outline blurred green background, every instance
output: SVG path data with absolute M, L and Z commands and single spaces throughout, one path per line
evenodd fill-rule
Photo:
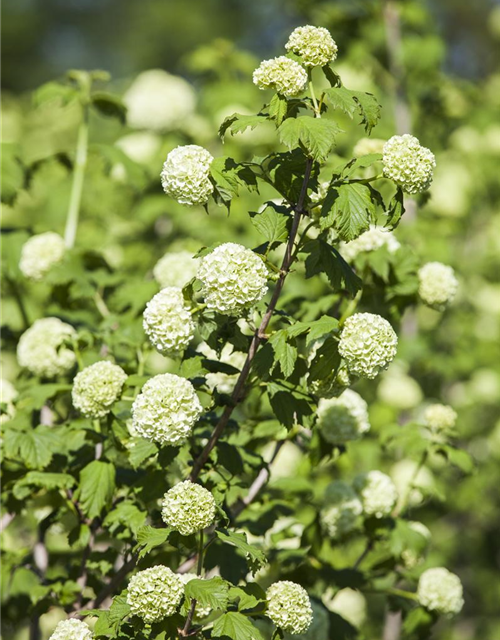
M 275 146 L 275 140 L 258 131 L 229 139 L 223 150 L 216 131 L 225 114 L 257 111 L 264 98 L 251 82 L 251 74 L 260 59 L 277 55 L 292 28 L 305 22 L 329 28 L 339 47 L 338 68 L 347 87 L 374 92 L 383 106 L 383 118 L 372 136 L 382 139 L 410 130 L 437 155 L 437 168 L 428 203 L 418 211 L 412 204 L 395 236 L 426 260 L 437 260 L 453 265 L 461 282 L 456 303 L 443 315 L 423 308 L 403 318 L 398 368 L 390 369 L 400 381 L 408 375 L 415 381 L 412 400 L 398 400 L 388 374 L 362 390 L 369 403 L 373 432 L 341 461 L 347 476 L 361 467 L 390 471 L 402 452 L 381 452 L 377 435 L 384 425 L 417 412 L 421 398 L 451 403 L 459 414 L 458 428 L 461 444 L 476 460 L 475 472 L 467 476 L 434 460 L 429 463 L 434 490 L 413 516 L 431 529 L 433 541 L 429 564 L 445 566 L 460 575 L 465 587 L 465 609 L 455 621 L 440 621 L 432 637 L 438 640 L 500 640 L 500 285 L 497 280 L 500 272 L 500 4 L 486 0 L 451 0 L 387 2 L 368 1 L 257 0 L 4 0 L 2 9 L 3 73 L 3 200 L 4 258 L 15 281 L 20 248 L 29 234 L 52 230 L 62 233 L 72 178 L 65 158 L 74 151 L 78 114 L 63 104 L 42 102 L 33 90 L 71 68 L 102 68 L 113 74 L 109 89 L 123 96 L 139 72 L 158 67 L 189 80 L 193 106 L 170 128 L 130 140 L 135 129 L 95 116 L 91 122 L 91 151 L 86 177 L 78 244 L 102 251 L 111 265 L 129 276 L 129 295 L 167 249 L 192 248 L 230 238 L 252 246 L 260 241 L 246 214 L 260 205 L 264 198 L 246 194 L 235 203 L 230 217 L 215 209 L 208 221 L 203 209 L 187 209 L 164 197 L 157 177 L 166 153 L 176 145 L 191 142 L 207 146 L 215 155 L 224 153 L 242 159 L 265 153 Z M 31 318 L 51 314 L 45 285 L 21 285 Z M 374 640 L 382 636 L 384 613 L 376 600 L 368 602 L 368 615 L 358 637 Z M 23 324 L 14 298 L 7 292 L 3 322 L 8 338 L 19 335 Z M 16 605 L 15 594 L 5 638 L 25 638 L 22 598 Z M 291 452 L 278 474 L 285 477 L 311 471 L 296 450 Z M 337 154 L 349 157 L 361 133 L 347 120 Z M 4 377 L 15 378 L 17 370 L 14 354 L 7 346 L 3 356 Z M 29 534 L 20 541 L 7 538 L 4 544 L 31 545 Z M 138 310 L 154 291 L 154 283 L 136 303 Z M 295 280 L 293 295 L 305 285 Z M 85 294 L 74 290 L 75 301 Z M 317 287 L 318 297 L 328 289 Z

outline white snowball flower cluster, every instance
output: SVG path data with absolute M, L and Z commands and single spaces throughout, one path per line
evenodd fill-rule
M 423 561 L 425 553 L 431 539 L 431 532 L 423 523 L 416 521 L 410 521 L 408 524 L 410 528 L 421 536 L 422 540 L 418 548 L 408 548 L 403 550 L 401 556 L 404 563 L 407 568 L 413 568 Z
M 346 319 L 341 335 L 338 348 L 340 354 L 344 359 L 351 374 L 370 379 L 375 378 L 379 372 L 387 368 L 396 355 L 398 339 L 396 334 L 388 321 L 378 315 L 369 313 L 356 313 Z
M 334 480 L 327 488 L 325 494 L 325 500 L 326 506 L 320 511 L 320 519 L 322 527 L 329 536 L 334 539 L 340 538 L 349 533 L 356 528 L 362 511 L 362 505 L 358 496 L 352 487 L 348 484 L 339 480 Z
M 427 407 L 424 412 L 424 419 L 427 425 L 434 431 L 444 431 L 453 429 L 456 423 L 457 415 L 453 408 L 447 405 L 439 404 L 432 404 Z
M 191 433 L 194 425 L 202 414 L 202 407 L 193 387 L 189 380 L 172 374 L 160 374 L 148 380 L 135 400 L 132 407 L 133 426 L 139 435 L 147 439 L 166 445 L 178 446 L 184 443 Z
M 308 67 L 323 66 L 336 59 L 338 48 L 329 31 L 326 28 L 307 25 L 301 27 L 297 27 L 291 34 L 284 48 L 300 56 L 304 65 Z
M 389 253 L 395 253 L 401 246 L 399 242 L 391 231 L 385 230 L 381 227 L 371 224 L 369 229 L 363 233 L 357 238 L 347 243 L 342 242 L 339 248 L 341 253 L 345 260 L 349 262 L 353 261 L 360 253 L 365 253 L 375 251 L 381 247 L 386 246 Z
M 42 280 L 52 267 L 62 260 L 66 250 L 64 240 L 59 234 L 51 232 L 46 232 L 32 237 L 22 246 L 19 268 L 23 275 L 33 280 L 38 281 Z
M 158 261 L 153 269 L 153 276 L 162 288 L 169 287 L 178 287 L 182 289 L 187 283 L 195 277 L 199 266 L 199 259 L 195 259 L 189 251 L 180 251 L 166 254 Z
M 300 585 L 290 581 L 278 581 L 270 586 L 266 591 L 267 607 L 266 614 L 276 626 L 285 631 L 294 635 L 305 632 L 309 627 L 312 621 L 313 616 L 311 604 L 307 591 Z
M 130 127 L 160 131 L 176 128 L 190 117 L 195 112 L 196 95 L 194 90 L 189 83 L 182 78 L 170 74 L 160 69 L 151 69 L 139 74 L 124 96 L 124 102 L 127 107 L 127 121 Z
M 420 193 L 428 189 L 432 181 L 434 167 L 436 166 L 435 157 L 433 153 L 425 147 L 421 146 L 417 138 L 409 134 L 405 134 L 401 136 L 393 136 L 386 142 L 383 148 L 383 173 L 385 177 L 391 179 L 405 191 L 410 194 Z
M 121 367 L 108 361 L 101 361 L 87 367 L 77 374 L 73 382 L 72 395 L 73 406 L 80 411 L 84 416 L 92 418 L 102 418 L 108 414 L 113 404 L 120 395 L 127 375 Z
M 213 186 L 210 180 L 210 166 L 214 157 L 203 147 L 196 145 L 185 145 L 176 147 L 168 154 L 161 173 L 161 180 L 164 192 L 182 204 L 192 205 L 205 204 L 208 200 L 213 191 Z
M 168 287 L 163 289 L 149 301 L 143 315 L 143 328 L 153 346 L 163 355 L 174 355 L 184 350 L 194 337 L 195 327 L 191 313 L 185 303 L 182 290 L 176 287 Z
M 177 484 L 165 494 L 162 503 L 162 518 L 168 526 L 186 536 L 206 528 L 214 521 L 216 510 L 216 503 L 212 493 L 200 485 L 188 480 Z
M 382 139 L 365 137 L 359 140 L 354 147 L 353 152 L 354 157 L 361 157 L 365 155 L 383 153 L 383 148 L 386 141 Z
M 48 640 L 90 640 L 93 638 L 93 634 L 89 627 L 86 623 L 75 618 L 69 618 L 58 623 L 54 631 Z
M 194 615 L 196 619 L 202 619 L 207 617 L 211 613 L 212 609 L 209 605 L 202 605 L 197 601 Z M 194 579 L 199 579 L 199 576 L 192 574 L 177 574 L 185 586 L 189 582 Z
M 0 402 L 5 405 L 3 412 L 0 416 L 0 424 L 1 424 L 11 419 L 15 416 L 16 412 L 14 401 L 17 397 L 18 394 L 15 388 L 8 380 L 1 378 L 0 381 Z
M 287 97 L 294 97 L 303 92 L 308 81 L 307 73 L 301 65 L 295 61 L 285 56 L 280 56 L 272 59 L 262 61 L 260 65 L 253 73 L 253 82 L 260 90 L 272 89 Z
M 178 607 L 184 594 L 184 584 L 178 575 L 165 566 L 157 565 L 139 572 L 130 579 L 127 595 L 127 602 L 131 609 L 132 614 L 140 617 L 144 622 L 149 623 L 159 622 L 165 618 L 174 614 Z
M 333 444 L 341 444 L 358 439 L 370 429 L 370 425 L 368 415 L 368 405 L 360 395 L 351 389 L 346 389 L 338 398 L 320 399 L 317 412 L 318 420 L 318 426 L 324 439 Z
M 309 627 L 305 632 L 298 634 L 284 633 L 284 640 L 330 640 L 330 623 L 328 610 L 320 603 L 315 600 L 311 600 L 312 616 L 312 621 Z
M 355 479 L 353 485 L 360 497 L 363 507 L 363 512 L 368 516 L 373 516 L 379 518 L 389 516 L 396 503 L 398 495 L 396 488 L 390 477 L 378 470 L 372 470 L 370 472 L 358 475 Z
M 437 568 L 431 568 L 423 572 L 419 580 L 417 592 L 419 603 L 424 607 L 430 611 L 434 611 L 438 613 L 452 616 L 460 612 L 464 604 L 462 584 L 458 576 L 452 573 L 445 568 L 439 567 Z
M 33 324 L 20 338 L 17 349 L 17 357 L 20 366 L 26 368 L 32 373 L 41 377 L 50 378 L 65 374 L 74 366 L 76 359 L 74 352 L 63 344 L 76 337 L 76 332 L 72 326 L 54 317 L 36 320 Z
M 224 315 L 239 315 L 244 309 L 252 306 L 261 300 L 267 291 L 267 284 L 268 272 L 261 257 L 257 254 L 241 245 L 234 243 L 226 243 L 217 247 L 210 253 L 201 259 L 198 276 L 203 285 L 202 293 L 208 308 L 213 309 Z
M 419 285 L 419 296 L 426 305 L 437 310 L 443 310 L 447 304 L 451 302 L 455 296 L 458 288 L 458 281 L 453 270 L 450 266 L 437 262 L 429 262 L 419 269 L 418 273 Z

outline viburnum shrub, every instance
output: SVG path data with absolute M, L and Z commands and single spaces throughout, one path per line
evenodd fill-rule
M 216 245 L 200 247 L 197 254 L 181 248 L 150 264 L 153 276 L 137 289 L 106 254 L 80 250 L 76 241 L 81 201 L 85 191 L 89 125 L 96 112 L 125 120 L 125 108 L 117 97 L 95 89 L 103 73 L 70 72 L 68 83 L 51 83 L 44 93 L 73 105 L 81 116 L 64 244 L 56 232 L 30 237 L 20 251 L 17 287 L 36 286 L 46 302 L 46 317 L 34 319 L 17 296 L 26 329 L 15 337 L 21 374 L 13 387 L 5 386 L 8 399 L 2 420 L 4 455 L 4 510 L 15 519 L 37 519 L 34 556 L 27 560 L 9 551 L 6 562 L 15 573 L 14 587 L 30 594 L 32 629 L 41 615 L 57 606 L 68 614 L 53 630 L 52 638 L 229 638 L 240 640 L 271 638 L 336 638 L 331 590 L 376 596 L 403 616 L 405 633 L 426 630 L 440 617 L 459 613 L 463 603 L 460 579 L 443 568 L 423 566 L 426 548 L 433 546 L 427 528 L 408 514 L 416 486 L 423 501 L 426 489 L 416 483 L 429 458 L 439 456 L 466 469 L 468 456 L 453 444 L 454 409 L 428 401 L 405 424 L 389 425 L 381 434 L 370 429 L 369 406 L 374 381 L 396 359 L 402 314 L 423 303 L 443 313 L 458 285 L 453 270 L 439 263 L 424 264 L 392 235 L 404 212 L 404 193 L 419 195 L 431 186 L 435 156 L 412 135 L 393 136 L 388 142 L 366 139 L 379 120 L 381 107 L 374 95 L 345 87 L 334 66 L 342 52 L 326 29 L 307 26 L 294 30 L 281 56 L 263 62 L 253 73 L 253 83 L 266 92 L 263 108 L 255 115 L 232 114 L 220 125 L 220 138 L 264 125 L 275 127 L 274 151 L 244 162 L 191 143 L 170 149 L 161 171 L 162 206 L 204 206 L 210 215 L 216 205 L 229 206 L 245 190 L 274 194 L 246 219 L 262 237 L 259 246 L 245 246 L 222 232 Z M 414 457 L 411 477 L 402 484 L 377 468 L 352 469 L 345 461 L 364 438 L 375 438 L 390 460 L 396 453 Z M 269 482 L 276 459 L 290 455 L 291 447 L 301 451 L 310 482 L 296 478 Z M 334 152 L 347 114 L 363 128 L 355 158 L 340 158 Z M 147 127 L 145 88 L 157 80 L 158 72 L 137 83 L 127 97 L 136 127 Z M 64 547 L 47 552 L 44 541 L 55 527 L 66 535 Z M 306 296 L 314 281 L 329 290 L 318 298 Z M 115 152 L 111 163 L 133 170 L 123 154 Z M 286 293 L 289 279 L 298 285 L 301 295 Z M 151 129 L 166 128 L 154 118 Z

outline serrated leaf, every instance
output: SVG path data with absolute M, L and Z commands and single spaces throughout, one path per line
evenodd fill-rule
M 110 506 L 115 488 L 115 468 L 113 464 L 95 460 L 82 469 L 80 473 L 80 480 L 78 492 L 78 500 L 83 511 L 90 519 L 99 516 L 104 508 Z
M 144 461 L 158 453 L 158 447 L 153 442 L 141 437 L 137 437 L 130 440 L 128 448 L 130 464 L 135 469 L 139 468 Z
M 267 392 L 271 406 L 276 417 L 283 425 L 289 428 L 293 427 L 296 421 L 300 424 L 305 416 L 311 415 L 312 409 L 310 405 L 302 395 L 293 391 L 286 389 L 275 383 L 271 382 L 267 384 Z
M 405 211 L 404 204 L 404 195 L 402 190 L 399 186 L 389 205 L 387 212 L 387 223 L 384 225 L 392 230 L 396 228 L 399 223 L 401 218 Z
M 31 471 L 15 483 L 13 490 L 13 494 L 17 499 L 22 500 L 31 494 L 33 488 L 43 488 L 47 490 L 58 489 L 68 489 L 74 486 L 76 481 L 71 475 L 63 473 L 51 473 L 35 471 Z
M 267 116 L 257 115 L 244 115 L 235 113 L 225 118 L 219 129 L 219 136 L 223 139 L 228 129 L 233 136 L 236 133 L 242 132 L 249 128 L 253 129 L 264 122 L 268 121 Z
M 368 186 L 358 183 L 352 183 L 330 188 L 322 206 L 320 224 L 322 230 L 334 226 L 343 241 L 348 242 L 356 238 L 369 228 L 375 217 L 376 208 L 372 198 L 371 192 Z
M 273 208 L 269 206 L 261 213 L 257 213 L 251 214 L 251 223 L 264 237 L 269 243 L 277 242 L 281 242 L 287 239 L 288 235 L 287 227 L 291 217 L 278 212 Z
M 320 273 L 325 273 L 334 289 L 338 290 L 344 287 L 351 296 L 355 295 L 357 291 L 361 289 L 363 283 L 336 249 L 321 239 L 318 239 L 308 242 L 304 247 L 304 252 L 309 254 L 305 262 L 306 272 L 306 279 Z
M 327 98 L 334 108 L 339 108 L 352 118 L 356 110 L 361 116 L 361 120 L 365 127 L 366 132 L 369 134 L 380 118 L 381 112 L 381 107 L 374 95 L 366 92 L 349 90 L 344 87 L 333 87 L 325 91 Z
M 213 609 L 220 609 L 225 610 L 228 602 L 228 595 L 229 587 L 228 583 L 219 576 L 216 576 L 210 579 L 193 579 L 188 582 L 185 587 L 185 594 L 186 598 L 194 599 L 202 605 L 209 606 Z
M 139 558 L 143 557 L 146 555 L 154 548 L 165 544 L 171 532 L 171 528 L 156 528 L 146 525 L 140 528 L 137 534 L 137 544 L 135 548 L 136 551 L 140 549 Z
M 253 572 L 266 563 L 267 559 L 264 553 L 259 549 L 247 542 L 247 538 L 245 533 L 241 533 L 224 529 L 215 530 L 217 537 L 223 542 L 233 546 L 245 553 Z
M 280 368 L 286 379 L 293 373 L 298 354 L 296 347 L 292 345 L 287 341 L 289 336 L 285 330 L 281 330 L 273 334 L 269 340 L 275 355 L 275 362 L 279 363 Z
M 9 458 L 20 458 L 27 468 L 32 469 L 43 469 L 49 465 L 53 456 L 53 450 L 57 448 L 59 444 L 59 438 L 47 427 L 42 425 L 33 430 L 27 431 L 20 431 L 11 429 L 5 430 L 4 441 L 4 453 Z
M 339 367 L 341 359 L 338 350 L 338 344 L 332 337 L 328 337 L 316 352 L 311 364 L 309 372 L 309 377 L 311 381 L 327 379 L 335 373 Z
M 146 512 L 140 510 L 136 505 L 129 501 L 126 500 L 119 503 L 113 510 L 109 512 L 104 520 L 103 525 L 113 531 L 118 525 L 123 525 L 132 531 L 136 536 L 137 533 L 143 526 L 147 516 Z
M 256 583 L 251 583 L 240 587 L 232 587 L 229 591 L 229 600 L 238 600 L 238 610 L 241 611 L 254 608 L 255 607 L 266 600 L 266 596 L 264 590 Z
M 281 125 L 287 114 L 288 107 L 287 98 L 280 94 L 275 94 L 271 100 L 269 104 L 269 116 L 276 122 L 277 126 Z
M 262 635 L 247 616 L 237 612 L 229 612 L 224 614 L 215 621 L 212 631 L 212 636 L 217 638 L 224 637 L 230 638 L 233 640 L 263 640 Z
M 325 93 L 330 103 L 335 109 L 339 109 L 341 110 L 352 118 L 357 108 L 357 105 L 353 98 L 352 92 L 344 87 L 336 87 L 334 88 L 326 89 Z
M 307 116 L 300 116 L 296 118 L 290 118 L 284 121 L 278 129 L 278 134 L 281 142 L 291 150 L 301 146 L 310 157 L 320 162 L 324 162 L 335 145 L 337 135 L 341 132 L 340 128 L 334 121 L 321 118 L 315 118 Z

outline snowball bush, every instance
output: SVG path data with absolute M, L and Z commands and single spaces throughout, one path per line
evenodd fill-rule
M 50 378 L 65 374 L 72 369 L 76 361 L 76 357 L 73 351 L 66 345 L 76 337 L 76 332 L 72 326 L 53 317 L 36 320 L 30 328 L 22 334 L 18 344 L 17 357 L 20 366 L 27 369 L 33 374 L 41 377 Z
M 291 34 L 288 41 L 285 46 L 287 50 L 301 56 L 302 63 L 307 67 L 324 66 L 336 58 L 338 50 L 337 46 L 329 31 L 325 28 L 306 25 L 307 26 L 297 27 Z
M 202 412 L 202 407 L 193 386 L 188 380 L 173 374 L 160 374 L 148 380 L 135 400 L 132 407 L 133 426 L 139 435 L 163 445 L 170 445 L 177 446 L 185 442 Z
M 253 83 L 262 90 L 269 89 L 275 89 L 278 93 L 288 97 L 293 97 L 298 95 L 303 92 L 308 80 L 307 73 L 299 63 L 285 56 L 279 57 L 263 61 L 253 74 Z
M 464 605 L 462 584 L 458 576 L 452 573 L 445 568 L 440 567 L 427 569 L 420 577 L 417 592 L 419 603 L 430 611 L 451 616 L 459 613 Z
M 102 418 L 108 414 L 113 404 L 120 395 L 127 375 L 121 367 L 108 361 L 101 361 L 87 367 L 77 374 L 73 382 L 72 395 L 73 404 L 84 416 L 94 418 Z
M 184 350 L 194 337 L 195 327 L 190 310 L 186 306 L 183 295 L 182 290 L 176 287 L 168 287 L 163 289 L 147 303 L 143 316 L 143 328 L 153 346 L 163 355 L 174 355 Z
M 240 315 L 244 309 L 251 307 L 261 300 L 267 291 L 267 284 L 268 272 L 260 256 L 239 244 L 233 243 L 226 243 L 217 247 L 207 255 L 202 258 L 198 273 L 198 277 L 203 285 L 202 292 L 208 307 L 224 315 Z
M 423 302 L 430 307 L 437 310 L 442 310 L 452 301 L 456 294 L 458 287 L 458 281 L 455 276 L 454 271 L 451 267 L 438 262 L 429 262 L 419 269 L 418 275 L 419 281 L 419 295 Z
M 156 264 L 153 270 L 154 277 L 162 288 L 171 287 L 177 287 L 182 289 L 187 283 L 195 277 L 199 266 L 199 260 L 194 258 L 190 252 L 186 251 L 180 251 L 178 252 L 166 253 Z
M 184 584 L 180 577 L 164 565 L 157 565 L 137 573 L 129 580 L 127 599 L 132 614 L 140 617 L 146 623 L 158 622 L 169 616 L 173 615 L 178 608 L 184 594 Z
M 439 404 L 432 404 L 427 407 L 424 412 L 424 419 L 426 424 L 434 431 L 443 431 L 453 429 L 456 423 L 457 415 L 453 408 L 447 405 Z
M 341 444 L 358 439 L 370 429 L 370 425 L 368 415 L 368 405 L 359 394 L 350 389 L 346 389 L 338 398 L 320 399 L 317 412 L 318 418 L 318 426 L 324 439 L 333 444 Z
M 54 631 L 48 640 L 90 640 L 93 638 L 93 634 L 89 627 L 86 623 L 75 618 L 69 618 L 58 623 Z
M 364 253 L 374 251 L 384 246 L 386 246 L 389 253 L 395 253 L 401 246 L 399 242 L 391 231 L 385 230 L 381 227 L 371 225 L 369 230 L 363 233 L 357 238 L 347 243 L 342 242 L 339 247 L 341 253 L 345 260 L 352 262 L 360 253 Z
M 435 157 L 433 153 L 425 147 L 421 146 L 417 138 L 409 134 L 405 134 L 401 136 L 393 136 L 386 142 L 383 148 L 383 170 L 384 176 L 392 180 L 406 192 L 410 194 L 420 193 L 428 189 L 432 181 L 434 167 L 436 166 Z
M 309 597 L 306 590 L 302 586 L 290 581 L 278 581 L 270 586 L 266 591 L 267 607 L 266 614 L 278 628 L 292 634 L 299 634 L 305 632 L 312 622 L 312 609 Z
M 359 495 L 362 502 L 363 512 L 368 516 L 373 516 L 376 518 L 382 518 L 390 515 L 396 503 L 398 495 L 396 488 L 390 477 L 383 473 L 377 470 L 372 470 L 367 473 L 361 474 L 356 477 L 353 484 L 354 488 Z
M 51 232 L 47 232 L 31 237 L 23 246 L 21 252 L 21 258 L 19 264 L 19 269 L 26 277 L 39 282 L 50 271 L 51 267 L 61 261 L 64 256 L 66 249 L 64 241 L 62 237 L 56 233 Z
M 183 535 L 188 535 L 204 529 L 212 523 L 215 517 L 216 507 L 215 499 L 209 491 L 200 485 L 188 480 L 177 484 L 166 493 L 162 502 L 162 518 L 166 524 Z
M 325 492 L 325 506 L 320 513 L 320 518 L 322 527 L 329 536 L 334 539 L 340 538 L 354 530 L 358 526 L 359 517 L 362 512 L 362 505 L 358 496 L 352 487 L 348 484 L 340 480 L 336 480 L 329 484 Z
M 205 204 L 208 200 L 213 191 L 213 185 L 210 179 L 210 166 L 214 157 L 205 149 L 197 145 L 186 145 L 177 147 L 168 154 L 161 173 L 161 180 L 163 188 L 166 194 L 177 200 L 180 204 L 195 205 Z

